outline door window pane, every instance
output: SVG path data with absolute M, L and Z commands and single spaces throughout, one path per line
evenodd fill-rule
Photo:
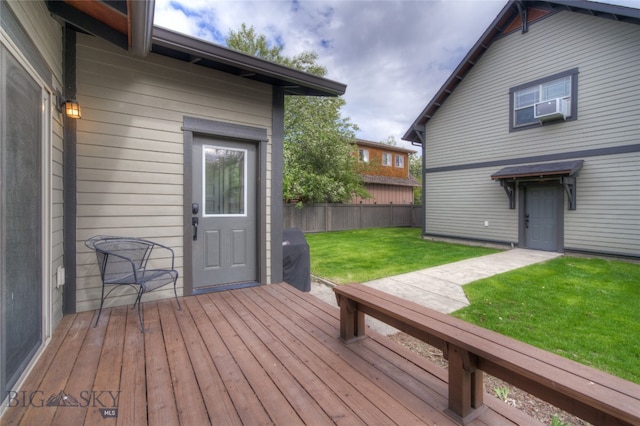
M 246 215 L 246 151 L 218 147 L 204 146 L 204 175 L 203 196 L 205 207 L 204 216 L 218 215 Z

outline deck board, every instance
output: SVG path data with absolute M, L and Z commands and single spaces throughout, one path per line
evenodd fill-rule
M 81 406 L 45 407 L 15 405 L 9 408 L 0 420 L 1 425 L 23 424 L 188 425 L 214 424 L 289 425 L 357 425 L 456 424 L 443 412 L 447 405 L 446 371 L 382 336 L 372 333 L 370 338 L 348 345 L 339 340 L 339 310 L 284 283 L 265 286 L 181 298 L 182 311 L 173 300 L 143 303 L 146 334 L 140 333 L 136 310 L 129 307 L 104 309 L 98 327 L 93 328 L 94 312 L 66 316 L 58 327 L 50 344 L 21 389 L 26 392 L 40 391 L 45 399 L 62 391 L 70 395 L 95 398 L 97 392 L 105 392 L 90 404 L 80 397 Z M 487 395 L 488 410 L 470 424 L 476 425 L 536 423 L 532 419 L 503 403 L 497 404 Z M 110 400 L 117 395 L 117 419 L 102 417 L 100 404 Z

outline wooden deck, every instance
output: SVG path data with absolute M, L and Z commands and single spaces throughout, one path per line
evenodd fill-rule
M 95 312 L 86 312 L 64 317 L 48 347 L 20 391 L 14 393 L 0 423 L 32 425 L 138 425 L 273 424 L 282 425 L 367 424 L 372 425 L 455 424 L 444 412 L 447 405 L 446 371 L 378 334 L 346 346 L 339 338 L 339 310 L 286 284 L 275 284 L 266 286 L 181 298 L 182 311 L 178 311 L 174 300 L 143 303 L 147 333 L 140 333 L 136 310 L 125 307 L 104 310 L 98 328 L 91 327 Z M 487 410 L 470 424 L 477 425 L 534 424 L 534 420 L 493 397 L 485 395 Z

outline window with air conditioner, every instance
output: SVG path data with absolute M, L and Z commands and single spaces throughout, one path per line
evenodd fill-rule
M 511 107 L 510 130 L 518 130 L 542 125 L 548 122 L 572 120 L 577 119 L 577 68 L 515 87 L 510 90 L 510 103 Z

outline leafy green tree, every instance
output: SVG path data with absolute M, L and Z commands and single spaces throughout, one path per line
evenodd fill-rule
M 355 195 L 368 197 L 357 169 L 357 159 L 354 142 L 357 126 L 347 117 L 342 117 L 340 110 L 345 104 L 344 98 L 336 97 L 319 97 L 285 96 L 284 130 L 284 160 L 283 193 L 284 201 L 295 202 L 301 205 L 307 203 L 339 203 L 348 201 Z M 239 31 L 230 31 L 226 42 L 228 47 L 268 60 L 322 77 L 326 75 L 327 69 L 317 63 L 317 54 L 313 52 L 303 52 L 291 58 L 283 57 L 282 52 L 283 46 L 270 46 L 265 36 L 257 34 L 254 28 L 243 24 Z
M 414 154 L 409 154 L 409 172 L 419 181 L 422 186 L 414 188 L 414 205 L 421 205 L 423 200 L 422 199 L 422 187 L 423 183 L 422 162 L 422 157 L 418 155 Z

